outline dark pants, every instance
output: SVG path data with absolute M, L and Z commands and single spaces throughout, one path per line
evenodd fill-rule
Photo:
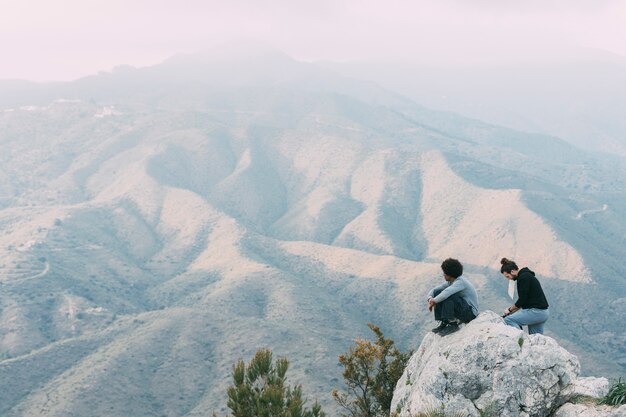
M 471 306 L 457 293 L 438 303 L 435 305 L 434 312 L 435 316 L 435 320 L 441 321 L 442 320 L 452 320 L 457 319 L 464 323 L 468 323 L 476 317 L 473 312 Z M 435 297 L 442 291 L 437 289 L 434 293 Z

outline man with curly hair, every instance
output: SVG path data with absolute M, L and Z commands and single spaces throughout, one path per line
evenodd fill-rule
M 476 291 L 474 287 L 471 283 L 463 274 L 463 266 L 457 259 L 447 258 L 441 265 L 445 282 L 442 284 L 431 289 L 428 295 L 428 308 L 430 312 L 434 310 L 435 320 L 442 322 L 435 328 L 431 330 L 442 336 L 458 331 L 460 323 L 467 323 L 474 319 L 478 314 L 478 299 Z

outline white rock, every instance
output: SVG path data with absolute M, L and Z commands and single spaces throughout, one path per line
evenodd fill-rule
M 570 397 L 581 396 L 589 397 L 599 399 L 604 397 L 609 392 L 609 382 L 606 378 L 586 377 L 577 378 L 566 390 L 565 394 Z
M 561 347 L 552 338 L 538 334 L 529 335 L 513 327 L 505 325 L 501 317 L 490 311 L 486 311 L 455 333 L 443 337 L 432 333 L 426 335 L 417 351 L 413 355 L 395 389 L 391 410 L 399 412 L 402 417 L 406 417 L 445 405 L 445 410 L 453 413 L 459 411 L 473 417 L 479 417 L 481 412 L 488 412 L 493 416 L 509 417 L 526 416 L 548 416 L 569 399 L 574 390 L 567 388 L 577 380 L 580 368 L 578 359 Z
M 583 404 L 574 404 L 568 403 L 559 408 L 553 417 L 626 417 L 626 405 L 623 405 L 618 408 L 607 406 L 599 406 Z

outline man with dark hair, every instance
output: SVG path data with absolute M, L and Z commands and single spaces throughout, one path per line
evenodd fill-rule
M 463 275 L 463 266 L 457 259 L 449 258 L 443 262 L 441 266 L 444 278 L 446 282 L 430 290 L 428 297 L 428 308 L 430 312 L 434 310 L 435 320 L 441 321 L 440 325 L 431 331 L 442 336 L 455 332 L 459 329 L 459 323 L 467 323 L 474 319 L 478 314 L 478 299 L 476 291 L 473 285 Z

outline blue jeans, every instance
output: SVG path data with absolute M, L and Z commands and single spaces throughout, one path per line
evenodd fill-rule
M 529 334 L 534 334 L 536 333 L 543 334 L 544 328 L 544 323 L 549 319 L 549 309 L 541 309 L 531 308 L 529 309 L 522 309 L 505 317 L 504 320 L 507 325 L 522 329 L 522 326 L 527 325 Z

